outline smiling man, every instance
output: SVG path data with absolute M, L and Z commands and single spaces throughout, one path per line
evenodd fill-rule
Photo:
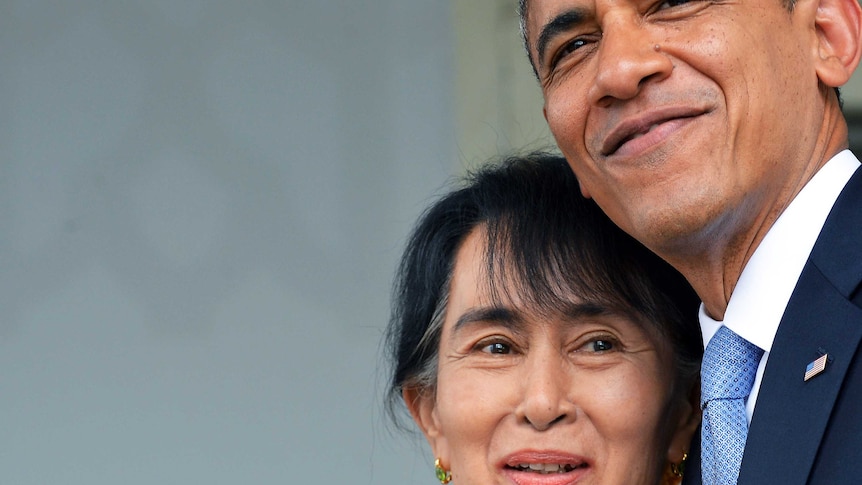
M 686 483 L 701 483 L 712 483 L 856 483 L 862 475 L 862 415 L 855 410 L 862 401 L 862 366 L 859 346 L 862 332 L 862 170 L 848 148 L 848 132 L 836 88 L 848 81 L 860 59 L 862 16 L 857 0 L 671 0 L 521 0 L 521 14 L 528 53 L 544 92 L 544 114 L 559 146 L 579 178 L 582 194 L 595 200 L 616 223 L 682 272 L 702 298 L 701 323 L 705 346 L 701 403 L 704 413 L 701 444 L 693 442 Z M 729 380 L 743 385 L 723 386 Z

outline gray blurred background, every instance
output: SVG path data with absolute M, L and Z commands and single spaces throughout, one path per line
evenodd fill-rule
M 387 319 L 391 277 L 407 233 L 415 218 L 452 176 L 487 158 L 521 146 L 544 147 L 551 143 L 542 120 L 540 97 L 518 42 L 513 0 L 370 0 L 272 1 L 136 0 L 124 1 L 0 0 L 0 349 L 0 484 L 229 484 L 262 483 L 434 484 L 432 460 L 421 437 L 392 431 L 381 408 L 385 376 L 378 346 Z M 844 92 L 850 108 L 860 104 L 849 88 Z

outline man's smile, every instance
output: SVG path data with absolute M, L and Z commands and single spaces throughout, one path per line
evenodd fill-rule
M 635 156 L 662 142 L 696 117 L 706 113 L 704 109 L 685 107 L 673 107 L 653 110 L 627 118 L 610 129 L 608 133 L 601 142 L 600 154 L 604 157 L 617 156 Z

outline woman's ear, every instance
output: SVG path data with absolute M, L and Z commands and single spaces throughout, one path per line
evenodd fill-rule
M 816 72 L 820 81 L 830 87 L 839 87 L 848 81 L 859 63 L 862 50 L 862 43 L 859 38 L 862 34 L 862 11 L 858 0 L 813 0 L 817 6 L 814 18 L 815 30 L 817 38 L 817 47 Z
M 422 431 L 431 448 L 435 458 L 439 458 L 444 468 L 448 469 L 451 462 L 450 460 L 448 443 L 441 429 L 436 409 L 435 395 L 433 390 L 410 388 L 404 388 L 402 392 L 402 396 L 413 419 Z
M 694 434 L 701 421 L 702 413 L 700 407 L 700 398 L 699 381 L 696 381 L 691 387 L 687 399 L 680 403 L 680 407 L 678 413 L 678 419 L 668 447 L 668 452 L 667 456 L 668 462 L 679 464 L 690 450 L 689 449 Z

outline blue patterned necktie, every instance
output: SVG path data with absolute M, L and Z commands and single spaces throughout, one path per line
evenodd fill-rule
M 735 485 L 737 481 L 748 431 L 745 407 L 745 400 L 750 394 L 763 350 L 747 341 L 723 325 L 709 342 L 705 351 L 702 367 L 701 406 L 703 410 L 702 437 L 702 481 L 704 485 Z

